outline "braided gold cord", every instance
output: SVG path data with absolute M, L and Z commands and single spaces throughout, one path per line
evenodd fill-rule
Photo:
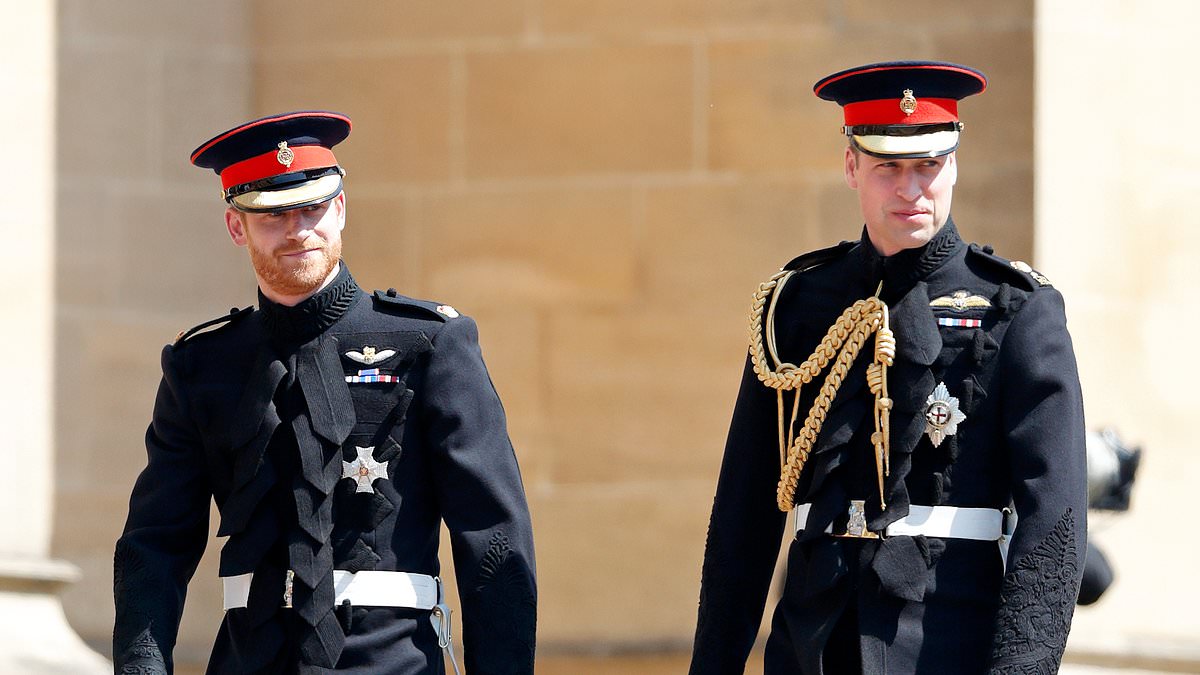
M 788 390 L 797 389 L 819 375 L 836 355 L 855 326 L 865 315 L 877 310 L 873 303 L 883 304 L 876 298 L 861 300 L 845 310 L 831 328 L 810 357 L 799 366 L 789 363 L 777 363 L 778 370 L 773 370 L 768 363 L 763 336 L 763 314 L 767 299 L 778 284 L 780 278 L 792 274 L 786 271 L 777 274 L 761 285 L 755 294 L 750 315 L 750 339 L 749 352 L 752 359 L 754 371 L 760 381 L 770 388 Z
M 810 357 L 798 366 L 778 360 L 772 338 L 769 345 L 775 369 L 768 362 L 763 335 L 764 323 L 771 323 L 773 311 L 768 314 L 768 322 L 763 321 L 764 309 L 773 292 L 785 282 L 792 272 L 782 271 L 759 286 L 751 308 L 749 350 L 754 372 L 764 385 L 777 390 L 778 395 L 781 474 L 777 494 L 777 505 L 784 512 L 792 510 L 798 480 L 839 388 L 866 341 L 872 334 L 876 334 L 875 353 L 867 374 L 868 386 L 875 395 L 875 432 L 872 437 L 879 477 L 880 498 L 883 505 L 883 476 L 889 471 L 888 462 L 890 429 L 889 416 L 892 400 L 887 396 L 886 368 L 892 364 L 895 354 L 895 338 L 888 326 L 887 306 L 876 296 L 857 301 L 843 312 L 830 328 Z M 830 361 L 834 361 L 801 429 L 793 435 L 796 424 L 801 386 L 810 382 L 828 366 Z M 790 422 L 784 429 L 784 391 L 795 391 Z

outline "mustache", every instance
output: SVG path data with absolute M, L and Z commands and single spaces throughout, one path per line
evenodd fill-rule
M 286 245 L 278 247 L 271 252 L 276 256 L 281 256 L 299 253 L 310 250 L 326 250 L 325 246 L 318 242 L 306 242 L 298 246 L 292 245 Z

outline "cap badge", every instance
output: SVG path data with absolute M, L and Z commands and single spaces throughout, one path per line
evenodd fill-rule
M 914 96 L 913 90 L 909 89 L 905 89 L 903 92 L 903 96 L 899 104 L 902 111 L 907 115 L 913 114 L 917 108 L 917 100 Z
M 388 461 L 380 462 L 376 461 L 372 454 L 375 447 L 356 447 L 357 458 L 352 462 L 342 461 L 343 467 L 343 479 L 349 478 L 356 482 L 355 492 L 375 493 L 372 483 L 377 479 L 387 479 Z
M 276 155 L 276 160 L 282 165 L 283 165 L 289 169 L 295 158 L 294 152 L 288 147 L 286 141 L 282 141 L 277 145 L 278 149 Z
M 925 430 L 934 446 L 938 448 L 946 436 L 956 435 L 958 424 L 966 420 L 966 415 L 960 411 L 958 399 L 950 395 L 945 383 L 941 381 L 927 398 L 925 415 L 927 424 Z

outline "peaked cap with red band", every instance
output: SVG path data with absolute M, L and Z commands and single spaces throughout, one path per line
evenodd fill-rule
M 349 118 L 339 113 L 319 111 L 299 111 L 266 117 L 243 124 L 214 137 L 191 152 L 191 162 L 198 167 L 213 169 L 221 178 L 224 199 L 237 209 L 250 212 L 277 212 L 322 203 L 335 197 L 342 192 L 344 171 L 338 164 L 331 148 L 345 139 L 352 129 Z
M 899 61 L 864 65 L 827 76 L 814 84 L 814 91 L 820 98 L 836 102 L 843 107 L 845 123 L 844 130 L 853 146 L 872 156 L 887 158 L 907 158 L 934 157 L 948 154 L 957 148 L 962 125 L 958 117 L 958 100 L 986 90 L 987 80 L 983 73 L 969 67 L 951 63 L 931 61 Z

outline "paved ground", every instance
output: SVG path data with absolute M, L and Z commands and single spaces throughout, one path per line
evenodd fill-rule
M 688 661 L 686 656 L 641 656 L 637 657 L 543 657 L 538 660 L 537 675 L 684 675 L 687 670 Z M 1060 671 L 1060 675 L 1166 675 L 1163 671 L 1136 670 L 1072 664 L 1065 664 Z M 753 675 L 762 671 L 761 660 L 752 658 L 745 671 L 747 675 Z
M 687 656 L 671 655 L 604 657 L 571 657 L 557 656 L 539 657 L 537 665 L 537 675 L 683 675 L 687 670 Z M 1136 670 L 1072 664 L 1065 664 L 1060 671 L 1060 675 L 1167 675 L 1164 671 Z M 176 670 L 177 675 L 200 675 L 204 671 L 203 667 L 189 667 L 181 664 Z M 745 671 L 747 675 L 761 673 L 761 660 L 752 658 Z M 1177 670 L 1172 673 L 1186 672 Z

